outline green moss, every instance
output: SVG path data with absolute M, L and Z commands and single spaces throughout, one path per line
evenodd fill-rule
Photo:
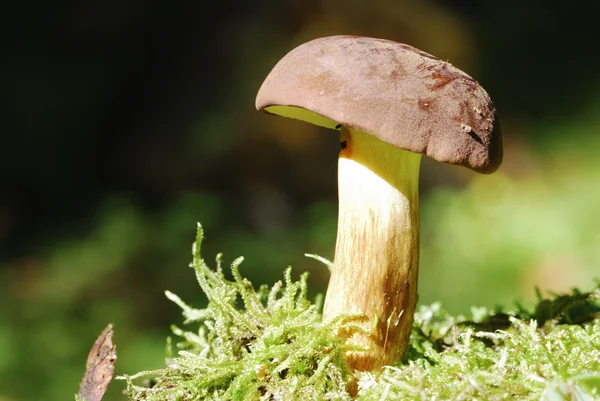
M 297 281 L 292 281 L 291 268 L 286 270 L 283 282 L 278 282 L 270 290 L 263 286 L 256 291 L 248 280 L 242 278 L 238 270 L 243 258 L 237 259 L 232 266 L 233 281 L 227 280 L 223 274 L 220 255 L 218 256 L 216 270 L 211 270 L 200 256 L 202 231 L 199 227 L 192 263 L 198 281 L 209 301 L 207 309 L 194 309 L 169 291 L 166 296 L 182 308 L 186 324 L 201 323 L 198 332 L 186 331 L 174 326 L 173 333 L 182 338 L 176 357 L 168 357 L 166 367 L 159 370 L 121 377 L 127 380 L 127 391 L 131 400 L 235 400 L 276 399 L 287 400 L 313 398 L 316 393 L 320 399 L 350 400 L 345 388 L 351 377 L 342 360 L 342 354 L 350 348 L 343 345 L 344 334 L 359 329 L 355 322 L 358 317 L 342 316 L 327 324 L 320 324 L 320 314 L 316 305 L 306 299 L 306 273 Z M 152 386 L 138 386 L 133 382 L 142 377 L 153 378 Z M 168 355 L 172 353 L 169 346 Z
M 437 399 L 445 400 L 466 399 L 498 400 L 503 399 L 534 400 L 546 399 L 583 400 L 600 398 L 600 320 L 591 321 L 581 325 L 556 324 L 551 327 L 541 328 L 534 319 L 522 319 L 516 316 L 507 315 L 510 325 L 504 330 L 486 331 L 473 328 L 483 323 L 468 322 L 462 318 L 456 319 L 444 314 L 438 306 L 421 308 L 416 317 L 415 332 L 412 339 L 413 353 L 407 362 L 401 366 L 385 369 L 382 375 L 362 374 L 361 380 L 367 388 L 363 390 L 361 400 L 396 399 L 410 400 Z M 591 305 L 600 297 L 600 290 L 589 295 Z M 496 316 L 493 312 L 486 315 L 482 322 Z
M 198 328 L 195 332 L 173 327 L 173 333 L 181 338 L 175 355 L 169 340 L 166 366 L 162 369 L 121 376 L 127 383 L 128 397 L 134 400 L 350 400 L 345 386 L 355 378 L 345 366 L 342 356 L 349 349 L 343 341 L 352 331 L 361 330 L 357 316 L 344 316 L 325 324 L 321 323 L 318 305 L 307 300 L 306 273 L 295 282 L 288 267 L 283 279 L 268 290 L 264 285 L 257 290 L 239 274 L 240 257 L 232 265 L 233 282 L 226 278 L 218 255 L 215 270 L 209 268 L 200 255 L 202 231 L 199 226 L 192 263 L 197 279 L 209 302 L 205 310 L 190 307 L 174 294 L 167 292 L 167 297 L 182 308 L 186 324 L 195 324 Z M 541 298 L 532 312 L 520 307 L 515 313 L 474 308 L 470 317 L 451 316 L 437 304 L 420 308 L 416 315 L 407 360 L 397 366 L 385 368 L 382 373 L 357 373 L 360 400 L 455 400 L 459 399 L 580 400 L 600 399 L 600 288 L 593 292 Z

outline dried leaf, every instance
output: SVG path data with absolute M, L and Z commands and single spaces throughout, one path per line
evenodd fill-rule
M 111 323 L 102 332 L 93 345 L 88 356 L 85 373 L 80 384 L 80 390 L 78 394 L 79 399 L 87 401 L 100 401 L 106 391 L 114 373 L 114 364 L 117 358 L 116 351 L 116 346 L 112 343 L 113 327 Z

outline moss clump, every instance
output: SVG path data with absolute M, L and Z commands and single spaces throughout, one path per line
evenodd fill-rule
M 284 282 L 278 282 L 270 289 L 263 286 L 257 290 L 237 271 L 242 259 L 238 259 L 232 264 L 233 281 L 226 280 L 218 256 L 216 270 L 211 270 L 199 255 L 203 232 L 199 227 L 192 263 L 197 279 L 209 302 L 205 309 L 193 309 L 172 293 L 166 295 L 182 308 L 186 324 L 199 322 L 200 328 L 194 332 L 173 327 L 173 332 L 182 339 L 176 357 L 169 346 L 166 368 L 120 377 L 127 381 L 127 392 L 131 400 L 350 400 L 346 385 L 358 378 L 360 400 L 493 400 L 508 399 L 531 400 L 600 400 L 600 288 L 590 293 L 579 292 L 540 300 L 532 312 L 520 307 L 515 313 L 474 308 L 470 317 L 451 316 L 436 305 L 420 308 L 416 315 L 409 352 L 405 362 L 378 373 L 360 373 L 355 376 L 346 369 L 342 355 L 351 349 L 343 344 L 348 334 L 361 328 L 358 316 L 342 316 L 326 324 L 321 323 L 318 307 L 306 299 L 306 275 L 293 282 L 290 269 L 286 270 Z M 148 378 L 152 380 L 144 386 L 135 383 Z
M 480 310 L 475 315 L 486 316 L 477 323 L 451 317 L 440 310 L 439 305 L 422 307 L 417 315 L 412 341 L 413 350 L 409 360 L 401 366 L 387 368 L 381 375 L 361 374 L 363 388 L 360 399 L 369 400 L 462 400 L 502 400 L 506 399 L 529 400 L 589 400 L 600 399 L 600 319 L 582 325 L 572 324 L 558 324 L 545 329 L 539 326 L 535 319 L 522 319 L 516 316 L 505 315 L 510 325 L 505 329 L 492 331 L 478 330 L 474 326 L 481 326 L 484 321 L 497 318 L 495 314 Z M 600 290 L 589 294 L 590 301 L 600 298 Z
M 209 302 L 206 309 L 197 309 L 190 307 L 174 294 L 167 292 L 167 297 L 182 307 L 185 324 L 201 322 L 198 332 L 185 331 L 173 326 L 173 332 L 183 338 L 176 357 L 168 356 L 166 368 L 123 377 L 127 382 L 127 391 L 131 400 L 304 400 L 312 399 L 333 400 L 349 400 L 345 385 L 353 377 L 344 365 L 342 355 L 351 348 L 343 345 L 345 334 L 361 328 L 355 323 L 359 316 L 342 316 L 326 324 L 320 324 L 320 314 L 317 306 L 306 299 L 307 274 L 302 275 L 299 281 L 292 281 L 290 268 L 286 269 L 284 282 L 278 282 L 270 289 L 263 286 L 256 291 L 248 280 L 242 278 L 238 270 L 243 258 L 238 259 L 232 264 L 233 281 L 226 280 L 222 270 L 220 254 L 217 258 L 216 271 L 211 270 L 200 256 L 202 231 L 199 227 L 191 265 L 195 271 L 197 279 Z M 153 383 L 148 387 L 134 385 L 134 380 L 142 377 L 152 377 Z M 243 308 L 237 307 L 241 299 Z

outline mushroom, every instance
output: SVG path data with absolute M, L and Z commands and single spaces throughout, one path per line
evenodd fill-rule
M 421 154 L 442 162 L 464 166 L 481 173 L 492 173 L 502 162 L 502 139 L 495 108 L 487 93 L 474 79 L 452 65 L 414 47 L 388 40 L 354 36 L 333 36 L 313 40 L 297 47 L 279 61 L 266 78 L 257 95 L 256 108 L 268 113 L 300 120 L 340 131 L 341 149 L 338 166 L 339 214 L 334 264 L 324 304 L 323 319 L 327 321 L 341 314 L 360 313 L 367 319 L 370 335 L 355 333 L 348 342 L 368 347 L 366 352 L 350 352 L 345 356 L 351 369 L 373 371 L 400 361 L 407 349 L 416 304 L 419 254 L 419 220 L 418 187 Z

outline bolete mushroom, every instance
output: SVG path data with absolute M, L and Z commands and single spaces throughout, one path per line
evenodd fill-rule
M 323 315 L 325 321 L 343 313 L 361 313 L 369 320 L 370 335 L 354 335 L 350 343 L 368 346 L 369 351 L 350 353 L 346 356 L 352 370 L 376 370 L 401 360 L 407 349 L 416 302 L 419 253 L 419 222 L 418 189 L 420 160 L 422 153 L 438 161 L 467 167 L 481 173 L 492 173 L 502 162 L 502 139 L 495 108 L 487 93 L 475 80 L 450 64 L 413 47 L 388 40 L 353 36 L 334 36 L 313 40 L 294 49 L 276 64 L 263 83 L 257 95 L 256 108 L 268 113 L 301 120 L 340 131 L 342 149 L 339 155 L 339 215 L 334 265 L 325 300 Z

